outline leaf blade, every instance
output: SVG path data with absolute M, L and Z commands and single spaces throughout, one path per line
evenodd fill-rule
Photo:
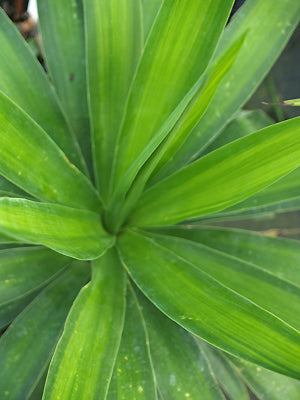
M 89 270 L 86 265 L 77 263 L 65 272 L 62 276 L 41 292 L 39 296 L 21 313 L 2 337 L 0 341 L 0 351 L 1 355 L 0 362 L 1 368 L 0 389 L 1 397 L 13 400 L 23 400 L 30 394 L 38 380 L 42 371 L 46 368 L 62 330 L 65 319 L 67 317 L 68 311 L 78 291 L 88 278 Z
M 2 55 L 0 67 L 0 90 L 15 102 L 43 128 L 66 154 L 75 165 L 85 172 L 86 170 L 78 145 L 61 109 L 54 91 L 47 78 L 41 66 L 38 62 L 14 25 L 0 8 L 0 44 Z
M 145 295 L 162 311 L 186 329 L 230 353 L 292 377 L 299 378 L 300 372 L 296 360 L 300 353 L 299 342 L 299 333 L 281 321 L 243 297 L 228 289 L 193 266 L 148 238 L 131 231 L 119 237 L 118 244 L 122 257 L 122 262 Z M 145 250 L 148 254 L 145 259 Z M 228 331 L 232 332 L 228 337 Z
M 72 307 L 67 320 L 63 334 L 56 350 L 50 366 L 43 397 L 44 400 L 56 399 L 60 396 L 67 398 L 71 396 L 74 400 L 85 398 L 94 399 L 105 398 L 112 372 L 122 333 L 125 305 L 126 281 L 115 251 L 111 250 L 101 259 L 94 262 L 91 283 L 83 288 Z M 99 307 L 103 309 L 99 313 Z
M 262 80 L 281 52 L 299 21 L 300 6 L 292 0 L 286 0 L 275 3 L 271 0 L 262 1 L 256 0 L 248 0 L 232 20 L 221 39 L 215 58 L 220 57 L 222 53 L 232 42 L 237 37 L 247 31 L 247 37 L 233 68 L 219 87 L 209 108 L 199 124 L 169 165 L 165 168 L 163 176 L 167 176 L 196 158 L 200 151 L 204 149 L 220 131 L 232 116 L 247 100 Z
M 300 141 L 298 133 L 300 122 L 300 118 L 296 118 L 263 129 L 229 144 L 209 154 L 153 186 L 144 193 L 137 204 L 136 209 L 130 217 L 129 224 L 141 226 L 170 225 L 188 218 L 194 218 L 224 209 L 248 197 L 269 185 L 298 166 L 300 157 Z M 188 204 L 185 199 L 190 199 Z
M 114 244 L 114 238 L 104 231 L 100 220 L 100 216 L 92 212 L 50 204 L 33 202 L 28 200 L 20 199 L 0 198 L 0 231 L 11 236 L 22 240 L 26 243 L 41 244 L 70 257 L 81 259 L 93 259 L 98 257 Z
M 86 86 L 85 50 L 83 15 L 83 6 L 81 1 L 63 3 L 60 1 L 49 1 L 41 0 L 37 1 L 40 26 L 44 53 L 47 65 L 54 85 L 63 107 L 70 121 L 70 123 L 80 145 L 85 159 L 89 164 L 90 170 L 92 173 L 91 156 L 90 129 L 88 110 Z
M 67 205 L 95 210 L 99 210 L 101 206 L 99 198 L 94 188 L 89 180 L 73 165 L 59 148 L 40 127 L 34 121 L 6 96 L 0 92 L 0 128 L 1 132 L 0 139 L 0 172 L 7 178 L 34 196 L 42 200 L 52 201 Z
M 128 92 L 142 48 L 142 29 L 140 0 L 129 1 L 123 0 L 117 0 L 94 2 L 92 7 L 89 1 L 83 0 L 85 18 L 87 63 L 88 90 L 92 136 L 92 141 L 96 182 L 105 203 L 107 201 L 109 176 L 112 166 L 113 151 L 123 114 Z

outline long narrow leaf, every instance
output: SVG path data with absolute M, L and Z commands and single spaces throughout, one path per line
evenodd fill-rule
M 124 121 L 117 144 L 112 182 L 114 188 L 121 179 L 131 164 L 138 156 L 174 110 L 183 98 L 198 80 L 205 70 L 215 49 L 230 12 L 233 2 L 232 0 L 216 0 L 212 1 L 202 0 L 167 0 L 163 3 L 145 47 L 129 97 Z
M 42 247 L 34 246 L 36 247 L 29 247 L 4 250 L 0 250 L 0 306 L 5 303 L 15 300 L 21 296 L 25 296 L 34 291 L 52 279 L 71 261 L 69 258 Z
M 103 257 L 93 263 L 91 283 L 84 287 L 74 303 L 67 319 L 64 331 L 51 363 L 46 383 L 43 399 L 49 400 L 61 398 L 84 399 L 94 400 L 99 399 L 105 399 L 112 373 L 122 333 L 125 308 L 125 299 L 126 285 L 125 276 L 115 250 L 111 250 Z
M 128 285 L 127 300 L 124 328 L 116 362 L 108 394 L 106 400 L 136 399 L 141 400 L 156 400 L 156 386 L 150 359 L 148 338 L 146 335 L 144 323 L 139 306 L 131 285 Z
M 76 135 L 84 156 L 89 163 L 90 170 L 92 171 L 91 154 L 90 128 L 87 99 L 86 80 L 85 45 L 83 15 L 83 8 L 82 1 L 73 1 L 63 2 L 59 0 L 38 0 L 39 25 L 41 30 L 43 47 L 44 53 L 51 77 L 63 107 L 69 119 L 74 132 Z
M 128 231 L 118 239 L 118 246 L 121 252 L 124 265 L 140 288 L 158 308 L 185 328 L 215 345 L 239 357 L 244 358 L 268 368 L 296 378 L 300 378 L 300 367 L 298 361 L 300 354 L 300 337 L 299 333 L 271 314 L 265 311 L 250 301 L 224 286 L 197 268 L 154 240 L 132 231 Z
M 260 267 L 276 276 L 294 284 L 300 286 L 300 249 L 299 242 L 294 240 L 279 238 L 271 238 L 257 233 L 239 229 L 235 229 L 212 227 L 190 227 L 187 229 L 184 227 L 170 227 L 159 231 L 165 234 L 182 237 L 205 245 L 231 255 L 239 259 Z
M 70 160 L 82 170 L 86 170 L 80 151 L 79 147 L 62 111 L 55 93 L 49 82 L 46 75 L 41 66 L 14 25 L 0 7 L 0 44 L 1 52 L 0 75 L 0 90 L 16 103 L 42 127 L 52 138 L 65 153 Z
M 300 158 L 300 139 L 299 135 L 300 117 L 268 127 L 220 148 L 188 166 L 148 189 L 143 195 L 138 203 L 134 212 L 130 219 L 131 224 L 142 226 L 153 225 L 169 225 L 190 218 L 194 218 L 224 209 L 248 197 L 274 182 L 298 166 Z
M 201 398 L 208 400 L 225 400 L 225 399 L 218 387 L 207 362 L 203 354 L 196 345 L 195 341 L 190 334 L 165 316 L 150 303 L 145 297 L 140 294 L 138 300 L 142 307 L 142 312 L 145 320 L 150 343 L 150 349 L 159 390 L 162 399 L 167 400 L 180 400 L 184 398 L 196 399 Z
M 236 369 L 245 381 L 247 384 L 260 400 L 281 400 L 285 399 L 290 400 L 298 400 L 300 395 L 300 384 L 299 380 L 292 379 L 282 375 L 275 373 L 254 365 L 243 360 L 240 360 L 234 357 L 230 357 L 230 361 L 235 365 Z
M 200 347 L 206 356 L 208 360 L 214 374 L 220 385 L 226 394 L 229 396 L 230 400 L 249 400 L 249 395 L 248 391 L 244 382 L 236 371 L 233 367 L 221 353 L 221 352 L 209 345 L 205 342 L 203 340 L 199 340 L 198 343 Z
M 253 265 L 227 255 L 198 243 L 183 239 L 161 235 L 150 234 L 150 238 L 174 253 L 176 255 L 208 275 L 212 277 L 225 286 L 233 290 L 237 293 L 263 308 L 289 324 L 300 332 L 300 288 L 265 271 Z
M 88 0 L 83 0 L 86 30 L 87 54 L 88 92 L 92 130 L 93 150 L 95 161 L 95 169 L 96 181 L 105 202 L 106 202 L 109 179 L 112 165 L 115 143 L 124 111 L 129 88 L 142 50 L 143 38 L 140 0 L 121 0 L 97 1 L 92 3 Z
M 122 223 L 136 202 L 144 188 L 149 178 L 155 169 L 160 169 L 172 152 L 173 146 L 177 146 L 189 133 L 192 128 L 204 113 L 213 95 L 219 84 L 233 64 L 244 38 L 239 38 L 219 62 L 211 67 L 180 103 L 179 105 L 151 140 L 136 160 L 132 164 L 117 188 L 108 210 L 111 210 L 112 216 L 116 215 L 120 224 Z M 119 214 L 116 202 L 120 197 L 122 202 L 129 187 L 130 189 L 126 197 L 126 202 Z
M 60 278 L 56 280 L 49 286 L 22 312 L 5 333 L 0 340 L 0 395 L 1 399 L 13 400 L 23 400 L 28 398 L 48 364 L 53 353 L 56 344 L 62 331 L 64 322 L 70 308 L 79 290 L 87 280 L 89 273 L 89 267 L 84 263 L 75 263 Z
M 56 202 L 74 207 L 85 208 L 98 211 L 101 206 L 99 198 L 90 181 L 69 161 L 65 155 L 37 124 L 26 114 L 5 96 L 0 91 L 0 173 L 34 196 L 42 200 Z
M 193 158 L 209 144 L 238 109 L 242 106 L 255 90 L 280 54 L 297 25 L 300 17 L 300 3 L 293 0 L 283 0 L 274 2 L 274 0 L 247 0 L 229 25 L 221 39 L 215 59 L 219 58 L 226 51 L 236 38 L 247 32 L 247 37 L 233 68 L 219 87 L 206 113 L 185 144 L 164 170 L 160 177 L 164 177 L 179 169 Z
M 101 223 L 100 216 L 92 212 L 65 207 L 57 205 L 33 202 L 28 200 L 20 199 L 0 198 L 0 231 L 28 243 L 38 244 L 42 244 L 65 255 L 80 259 L 93 259 L 98 257 L 114 244 L 114 238 L 104 231 Z

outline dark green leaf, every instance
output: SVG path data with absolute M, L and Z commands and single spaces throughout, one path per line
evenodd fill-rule
M 221 352 L 209 345 L 205 342 L 199 339 L 199 345 L 202 350 L 206 356 L 208 360 L 214 374 L 220 385 L 226 394 L 229 396 L 230 400 L 249 400 L 249 396 L 248 391 L 243 381 L 239 375 L 232 366 L 222 354 Z
M 156 387 L 149 352 L 149 343 L 146 335 L 144 322 L 134 293 L 129 283 L 127 294 L 127 304 L 126 308 L 124 328 L 116 362 L 115 364 L 114 371 L 106 400 L 120 400 L 124 399 L 147 400 L 156 400 Z
M 87 280 L 89 273 L 89 267 L 84 263 L 76 263 L 71 266 L 61 277 L 56 280 L 44 290 L 39 295 L 17 318 L 1 338 L 0 343 L 0 395 L 1 399 L 13 400 L 23 400 L 28 398 L 38 382 L 41 375 L 48 364 L 62 330 L 65 319 L 76 295 L 80 288 Z
M 6 303 L 27 295 L 36 290 L 52 279 L 61 272 L 63 268 L 72 260 L 67 257 L 63 256 L 48 249 L 38 246 L 3 250 L 0 251 L 0 306 Z
M 202 398 L 206 400 L 225 400 L 217 385 L 206 360 L 202 352 L 197 346 L 191 335 L 164 315 L 152 305 L 144 296 L 140 295 L 138 298 L 142 307 L 142 311 L 146 324 L 147 331 L 149 335 L 151 358 L 152 358 L 159 390 L 162 399 L 166 400 L 197 399 Z

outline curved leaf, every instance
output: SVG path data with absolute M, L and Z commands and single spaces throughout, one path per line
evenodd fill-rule
M 71 266 L 63 275 L 42 291 L 32 303 L 20 314 L 1 338 L 0 343 L 0 398 L 10 400 L 23 400 L 28 398 L 35 387 L 44 370 L 47 366 L 63 328 L 63 324 L 74 299 L 79 290 L 86 281 L 89 274 L 89 267 L 83 263 L 76 263 Z
M 74 132 L 76 135 L 86 161 L 89 163 L 90 170 L 92 170 L 90 131 L 86 84 L 85 42 L 83 18 L 83 8 L 82 1 L 70 1 L 66 2 L 50 0 L 38 0 L 39 27 L 41 31 L 44 54 L 51 77 L 63 107 L 69 119 Z
M 42 200 L 56 202 L 74 207 L 85 208 L 98 211 L 101 206 L 100 201 L 94 188 L 89 180 L 69 161 L 65 155 L 38 125 L 14 103 L 9 100 L 10 99 L 0 92 L 0 172 L 7 178 L 34 196 Z
M 182 99 L 195 84 L 203 73 L 208 65 L 229 15 L 233 2 L 232 0 L 175 0 L 165 0 L 161 8 L 145 47 L 129 96 L 124 120 L 117 143 L 112 180 L 112 188 L 116 187 L 127 170 L 178 105 Z
M 146 324 L 147 331 L 149 335 L 151 358 L 152 358 L 160 394 L 163 400 L 180 400 L 184 398 L 195 399 L 202 398 L 206 400 L 225 400 L 217 385 L 206 360 L 202 352 L 197 346 L 191 335 L 164 315 L 140 294 L 138 297 Z
M 107 201 L 109 179 L 112 167 L 115 143 L 122 119 L 129 89 L 142 50 L 143 40 L 140 0 L 123 0 L 95 1 L 83 0 L 86 32 L 88 92 L 92 133 L 94 162 L 96 181 L 104 201 Z
M 99 399 L 105 399 L 116 358 L 122 333 L 125 307 L 126 280 L 116 252 L 113 248 L 103 257 L 93 263 L 92 272 L 92 281 L 82 289 L 72 307 L 66 322 L 64 331 L 57 347 L 49 369 L 43 399 L 49 400 L 61 398 L 84 399 L 94 400 Z
M 114 242 L 114 237 L 105 232 L 101 223 L 100 216 L 90 211 L 80 210 L 52 204 L 39 203 L 22 199 L 0 198 L 0 231 L 4 233 L 28 243 L 41 244 L 70 257 L 81 259 L 93 259 L 102 255 Z
M 0 44 L 1 52 L 0 75 L 0 90 L 4 93 L 17 104 L 41 126 L 51 137 L 64 152 L 70 160 L 82 170 L 86 170 L 80 151 L 79 147 L 61 109 L 54 91 L 48 80 L 46 75 L 41 66 L 32 53 L 32 52 L 14 25 L 0 7 Z
M 194 218 L 224 209 L 248 197 L 269 185 L 298 166 L 300 158 L 300 139 L 299 135 L 300 117 L 268 127 L 220 148 L 165 179 L 144 192 L 129 220 L 131 225 L 145 226 L 154 225 L 169 225 L 190 218 Z
M 224 286 L 167 248 L 162 246 L 154 240 L 132 231 L 128 231 L 119 237 L 118 244 L 122 257 L 122 262 L 140 288 L 158 308 L 185 328 L 215 345 L 237 356 L 251 361 L 273 370 L 296 378 L 300 378 L 300 367 L 298 361 L 300 354 L 300 334 L 283 322 L 245 298 Z
M 45 248 L 36 246 L 34 247 L 29 247 L 4 250 L 0 250 L 0 307 L 5 303 L 18 299 L 20 297 L 25 296 L 36 290 L 59 274 L 62 270 L 71 260 L 67 257 L 61 255 Z
M 146 335 L 144 323 L 135 295 L 130 284 L 128 284 L 127 299 L 124 328 L 111 382 L 106 400 L 136 399 L 134 400 L 156 400 L 156 386 L 153 374 L 152 365 L 150 360 L 148 339 Z
M 300 4 L 293 0 L 283 0 L 274 2 L 274 0 L 247 0 L 229 24 L 222 37 L 214 59 L 218 59 L 232 44 L 238 38 L 247 31 L 247 37 L 233 67 L 219 87 L 205 115 L 178 153 L 166 167 L 160 177 L 162 178 L 169 175 L 197 157 L 221 130 L 238 109 L 245 103 L 263 79 L 281 52 L 299 22 L 300 10 Z

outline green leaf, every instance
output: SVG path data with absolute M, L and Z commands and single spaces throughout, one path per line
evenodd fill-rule
M 42 200 L 51 201 L 75 207 L 91 209 L 95 211 L 99 209 L 101 205 L 99 198 L 94 188 L 91 183 L 67 158 L 64 154 L 42 129 L 26 114 L 12 102 L 0 91 L 0 173 L 13 182 L 34 196 Z
M 63 334 L 60 340 L 51 363 L 46 383 L 43 399 L 48 400 L 61 398 L 66 399 L 105 399 L 118 350 L 122 332 L 125 307 L 126 282 L 124 273 L 115 250 L 113 248 L 103 257 L 93 263 L 91 283 L 84 287 L 74 303 L 68 316 Z
M 300 348 L 299 333 L 279 319 L 272 315 L 242 296 L 227 288 L 175 253 L 154 240 L 132 231 L 128 231 L 119 238 L 118 243 L 121 253 L 123 263 L 136 283 L 149 299 L 162 311 L 186 329 L 230 353 L 292 377 L 300 378 L 300 367 L 298 361 L 300 354 Z
M 86 168 L 74 135 L 70 128 L 61 108 L 55 93 L 43 69 L 32 53 L 30 49 L 14 25 L 0 7 L 0 44 L 1 52 L 0 75 L 0 90 L 4 93 L 17 104 L 41 126 L 51 137 L 64 152 L 70 160 L 82 170 L 86 172 Z
M 226 394 L 229 396 L 230 400 L 249 400 L 249 395 L 246 387 L 243 381 L 239 375 L 232 366 L 223 355 L 221 352 L 209 345 L 205 342 L 199 339 L 198 343 L 208 360 L 214 374 L 220 385 Z
M 150 238 L 154 240 L 184 260 L 232 290 L 281 319 L 300 332 L 300 288 L 265 271 L 253 265 L 195 242 L 189 240 L 161 235 L 150 234 Z
M 299 135 L 300 121 L 299 117 L 268 127 L 229 144 L 209 154 L 148 189 L 142 196 L 129 220 L 130 225 L 146 226 L 153 225 L 170 225 L 188 218 L 194 218 L 222 210 L 248 197 L 269 185 L 298 166 L 300 158 L 300 139 Z
M 29 196 L 29 195 L 17 186 L 0 175 L 0 190 L 3 194 L 3 192 L 10 193 L 14 195 L 14 197 L 24 197 Z
M 33 202 L 28 200 L 20 199 L 0 198 L 0 231 L 28 243 L 37 244 L 42 244 L 65 255 L 80 259 L 93 259 L 102 255 L 114 242 L 114 237 L 105 232 L 101 223 L 100 216 L 92 212 L 83 210 L 75 209 L 57 205 Z
M 185 97 L 148 144 L 136 160 L 133 162 L 115 191 L 114 196 L 108 208 L 109 216 L 108 223 L 120 224 L 124 221 L 140 196 L 149 178 L 155 169 L 160 168 L 171 155 L 173 151 L 173 147 L 179 145 L 205 111 L 219 83 L 232 65 L 236 57 L 242 42 L 245 38 L 240 38 L 225 55 L 220 62 L 210 68 Z M 119 206 L 118 201 L 124 206 L 121 211 L 117 212 Z M 125 196 L 130 186 L 130 191 L 127 195 L 125 204 L 123 205 Z M 148 154 L 153 154 L 150 158 Z M 116 223 L 113 219 L 117 219 Z
M 250 264 L 255 265 L 265 270 L 278 277 L 294 284 L 300 286 L 300 251 L 299 242 L 294 240 L 279 238 L 273 238 L 253 232 L 237 229 L 233 229 L 213 227 L 190 227 L 187 229 L 184 227 L 170 227 L 159 231 L 165 234 L 182 237 L 197 242 L 233 256 Z
M 21 313 L 26 306 L 36 297 L 39 291 L 40 290 L 36 290 L 38 291 L 32 292 L 28 295 L 17 299 L 0 306 L 0 330 L 1 330 L 11 323 L 17 316 L 17 315 Z
M 84 8 L 86 32 L 88 92 L 92 132 L 93 150 L 96 181 L 104 201 L 107 202 L 109 179 L 113 161 L 114 149 L 127 98 L 130 85 L 141 53 L 143 41 L 140 0 L 116 0 L 91 2 L 83 0 Z
M 68 258 L 45 248 L 44 247 L 29 247 L 4 250 L 0 250 L 0 306 L 3 304 L 27 295 L 36 290 L 57 276 L 62 270 L 72 260 Z
M 144 41 L 146 41 L 148 37 L 150 31 L 161 6 L 163 0 L 141 0 L 142 5 L 143 21 L 143 25 Z
M 89 162 L 90 169 L 92 172 L 90 129 L 86 85 L 85 44 L 82 1 L 71 1 L 67 2 L 48 0 L 38 0 L 39 25 L 41 30 L 44 54 L 50 75 L 58 95 L 82 150 L 85 160 Z
M 289 207 L 289 203 L 285 203 L 291 200 L 300 200 L 300 168 L 296 168 L 295 170 L 290 173 L 268 187 L 251 197 L 223 211 L 221 214 L 228 215 L 232 213 L 242 212 L 251 210 L 262 209 L 266 207 L 278 205 L 282 205 L 283 209 Z
M 41 292 L 39 296 L 20 314 L 1 338 L 0 343 L 0 367 L 1 371 L 0 382 L 0 398 L 10 400 L 23 400 L 28 398 L 35 387 L 44 370 L 47 366 L 63 328 L 63 324 L 74 299 L 80 288 L 87 280 L 89 273 L 89 267 L 84 263 L 75 263 L 59 278 Z
M 190 334 L 165 316 L 140 294 L 138 299 L 142 307 L 142 311 L 145 321 L 150 343 L 150 350 L 160 394 L 162 398 L 166 400 L 197 399 L 202 398 L 206 400 L 225 400 L 217 385 L 206 360 L 202 352 L 198 347 Z
M 219 87 L 205 115 L 201 120 L 182 148 L 164 170 L 161 177 L 165 177 L 183 166 L 203 150 L 221 130 L 233 115 L 248 99 L 263 79 L 283 49 L 299 21 L 300 9 L 300 3 L 293 0 L 283 0 L 274 2 L 274 0 L 247 0 L 225 30 L 214 59 L 219 59 L 238 37 L 247 31 L 247 37 L 233 67 Z
M 128 285 L 127 300 L 124 328 L 116 362 L 108 394 L 106 400 L 134 399 L 139 400 L 156 400 L 156 387 L 149 352 L 149 343 L 146 335 L 144 323 L 135 295 L 130 284 Z
M 247 384 L 260 400 L 298 400 L 300 395 L 300 384 L 299 380 L 292 379 L 282 375 L 275 373 L 254 365 L 243 360 L 240 360 L 234 357 L 230 357 L 230 361 L 235 365 L 238 372 L 240 374 Z
M 230 12 L 233 2 L 232 0 L 217 0 L 213 1 L 197 0 L 165 0 L 163 3 L 144 50 L 130 93 L 123 124 L 121 128 L 116 150 L 112 182 L 112 188 L 116 187 L 130 166 L 178 105 L 182 99 L 196 83 L 205 70 L 211 58 Z

